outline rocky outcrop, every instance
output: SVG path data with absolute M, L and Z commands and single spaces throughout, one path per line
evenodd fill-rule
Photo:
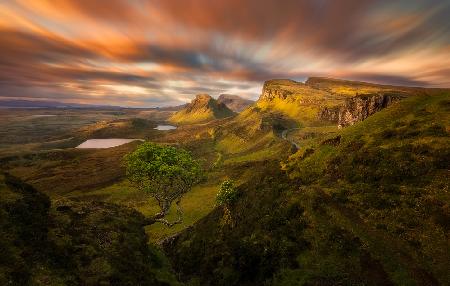
M 227 107 L 224 103 L 220 103 L 207 94 L 199 94 L 183 109 L 177 112 L 171 116 L 169 120 L 173 123 L 180 124 L 187 124 L 202 123 L 216 119 L 228 117 L 234 115 L 235 113 Z
M 343 127 L 352 125 L 367 118 L 369 116 L 385 108 L 395 102 L 403 98 L 403 96 L 399 94 L 369 94 L 367 95 L 360 95 L 347 99 L 344 105 L 333 107 L 325 107 L 320 110 L 318 116 L 319 120 L 325 120 L 337 123 L 339 127 Z
M 218 97 L 217 102 L 220 104 L 224 104 L 230 109 L 235 112 L 240 112 L 242 111 L 249 106 L 255 103 L 254 102 L 254 101 L 246 99 L 243 98 L 236 95 L 226 94 L 222 94 Z
M 215 105 L 212 97 L 207 94 L 198 94 L 191 102 L 191 103 L 187 105 L 185 109 L 186 109 L 187 112 L 194 112 L 201 109 L 211 108 Z

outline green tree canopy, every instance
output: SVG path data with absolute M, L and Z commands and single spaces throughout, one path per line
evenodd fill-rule
M 199 163 L 193 159 L 190 153 L 183 149 L 147 142 L 140 145 L 136 150 L 125 157 L 126 165 L 126 173 L 128 178 L 138 189 L 147 193 L 153 197 L 158 203 L 160 210 L 148 223 L 161 222 L 170 227 L 178 223 L 182 223 L 182 210 L 180 204 L 182 196 L 186 193 L 191 190 L 192 186 L 200 180 L 202 172 Z M 177 206 L 178 219 L 172 223 L 163 218 L 168 214 L 173 201 Z

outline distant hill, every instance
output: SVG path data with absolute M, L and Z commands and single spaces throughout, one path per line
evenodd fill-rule
M 109 108 L 113 109 L 122 108 L 118 106 L 98 105 L 81 104 L 75 103 L 66 103 L 54 101 L 43 101 L 27 100 L 5 99 L 0 99 L 0 108 Z
M 169 120 L 174 123 L 180 124 L 184 124 L 201 123 L 216 119 L 228 117 L 236 114 L 231 110 L 224 104 L 217 101 L 210 96 L 206 94 L 198 94 L 194 100 L 184 108 L 172 115 Z
M 222 94 L 217 99 L 218 103 L 222 103 L 224 104 L 230 109 L 235 112 L 240 112 L 242 111 L 249 106 L 253 104 L 256 101 L 245 99 L 236 95 L 226 94 Z

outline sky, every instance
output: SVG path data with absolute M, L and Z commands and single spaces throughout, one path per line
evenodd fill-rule
M 403 1 L 343 0 L 94 0 L 0 0 L 0 98 L 10 98 L 141 107 L 170 106 L 188 102 L 199 93 L 207 93 L 215 97 L 223 93 L 233 94 L 252 99 L 258 98 L 264 81 L 276 78 L 286 78 L 303 81 L 310 76 L 322 76 L 400 85 L 434 87 L 450 87 L 450 0 L 407 0 Z

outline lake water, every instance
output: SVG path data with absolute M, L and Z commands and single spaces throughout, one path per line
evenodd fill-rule
M 109 148 L 114 147 L 128 143 L 137 140 L 144 141 L 141 139 L 123 139 L 116 138 L 112 139 L 91 139 L 87 140 L 75 148 L 83 149 L 92 148 Z
M 39 114 L 37 115 L 31 115 L 31 117 L 36 118 L 50 117 L 54 117 L 58 115 L 44 114 Z
M 165 131 L 169 130 L 173 130 L 177 128 L 176 126 L 168 125 L 157 125 L 159 126 L 155 127 L 155 129 Z

